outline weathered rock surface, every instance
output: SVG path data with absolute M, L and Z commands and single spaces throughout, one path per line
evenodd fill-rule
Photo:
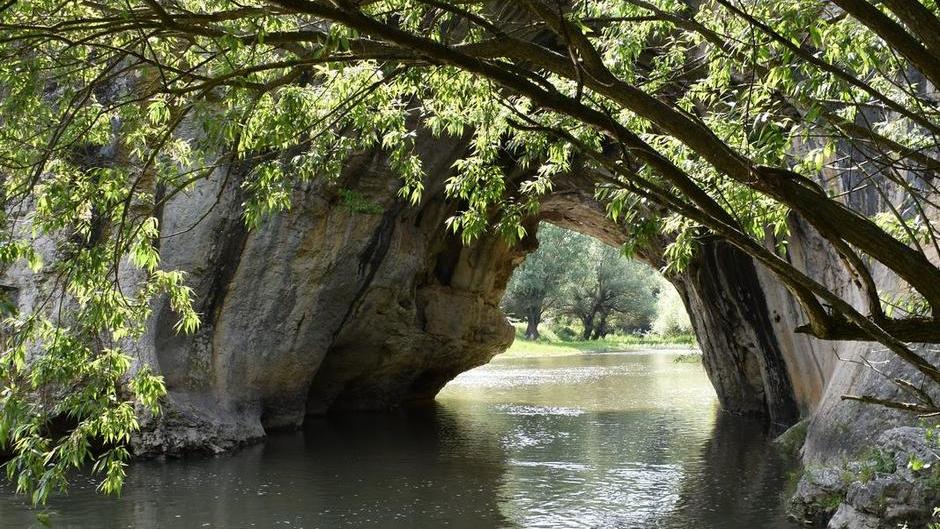
M 909 528 L 924 527 L 933 519 L 932 510 L 940 504 L 940 443 L 923 428 L 899 427 L 884 431 L 872 442 L 869 452 L 857 460 L 845 461 L 838 467 L 810 468 L 801 480 L 791 504 L 791 513 L 797 521 L 828 525 L 828 529 L 893 529 L 906 524 Z
M 820 526 L 825 524 L 844 499 L 844 486 L 840 470 L 832 468 L 807 469 L 798 485 L 793 498 L 790 502 L 789 511 L 792 517 L 799 522 Z
M 525 248 L 510 248 L 499 240 L 483 240 L 467 248 L 445 231 L 443 222 L 456 206 L 441 200 L 443 178 L 431 184 L 421 205 L 407 208 L 381 156 L 360 156 L 348 165 L 342 182 L 312 184 L 296 189 L 293 212 L 270 219 L 261 229 L 247 233 L 240 220 L 238 182 L 218 181 L 168 205 L 163 212 L 163 231 L 182 234 L 166 240 L 161 250 L 165 265 L 187 271 L 197 293 L 204 322 L 195 337 L 181 337 L 172 332 L 173 316 L 167 307 L 159 308 L 148 339 L 141 346 L 141 360 L 154 364 L 166 379 L 170 395 L 165 415 L 150 422 L 135 444 L 142 453 L 175 453 L 194 449 L 221 450 L 262 437 L 267 430 L 300 426 L 306 416 L 336 409 L 384 409 L 407 401 L 431 399 L 446 382 L 461 372 L 484 363 L 511 343 L 513 331 L 498 307 L 503 288 Z M 431 173 L 445 175 L 462 148 L 457 144 L 436 146 L 424 159 Z M 207 209 L 210 215 L 196 222 Z
M 703 243 L 697 258 L 675 282 L 686 303 L 693 326 L 703 351 L 705 367 L 724 409 L 767 416 L 782 429 L 793 425 L 799 418 L 798 406 L 781 345 L 774 331 L 756 267 L 750 259 L 726 243 L 711 240 Z

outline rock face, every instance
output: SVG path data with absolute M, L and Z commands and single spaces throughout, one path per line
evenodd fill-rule
M 180 337 L 172 331 L 173 316 L 168 307 L 157 309 L 151 333 L 140 345 L 141 361 L 152 363 L 164 375 L 170 393 L 164 416 L 147 424 L 135 447 L 139 453 L 175 453 L 196 449 L 221 450 L 261 437 L 267 430 L 300 426 L 307 415 L 347 409 L 380 409 L 432 398 L 445 383 L 461 372 L 484 363 L 511 344 L 514 332 L 497 306 L 505 284 L 527 247 L 510 248 L 499 240 L 482 240 L 467 248 L 444 229 L 444 221 L 457 207 L 442 200 L 443 177 L 429 185 L 424 203 L 412 208 L 397 197 L 398 185 L 380 156 L 362 156 L 350 162 L 341 182 L 312 184 L 295 190 L 293 212 L 270 219 L 261 229 L 246 233 L 240 220 L 238 182 L 219 180 L 169 204 L 163 212 L 163 231 L 183 234 L 166 240 L 161 250 L 165 266 L 186 270 L 198 296 L 204 324 L 194 337 Z M 460 151 L 460 145 L 438 145 L 424 157 L 430 173 L 445 175 Z M 196 222 L 208 208 L 210 215 Z
M 799 413 L 794 390 L 784 357 L 785 352 L 775 333 L 756 267 L 750 259 L 726 243 L 712 240 L 703 243 L 696 259 L 675 283 L 684 299 L 704 356 L 703 361 L 723 408 L 751 414 L 766 414 L 781 430 L 798 421 Z
M 925 527 L 932 519 L 932 509 L 940 504 L 940 461 L 937 441 L 922 428 L 900 427 L 887 430 L 878 436 L 871 450 L 859 460 L 846 462 L 839 468 L 810 468 L 798 486 L 797 493 L 791 501 L 791 511 L 797 520 L 827 524 L 830 529 L 893 529 L 907 523 L 909 527 Z

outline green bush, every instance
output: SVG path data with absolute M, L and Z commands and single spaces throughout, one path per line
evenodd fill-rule
M 896 472 L 896 464 L 894 454 L 885 450 L 878 448 L 876 448 L 869 451 L 865 460 L 866 466 L 870 466 L 876 473 L 890 474 Z
M 560 340 L 568 342 L 577 340 L 579 337 L 579 333 L 569 326 L 564 326 L 556 329 L 554 331 L 556 335 Z

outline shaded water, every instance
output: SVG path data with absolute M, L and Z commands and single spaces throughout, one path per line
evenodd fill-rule
M 97 497 L 92 483 L 78 481 L 69 496 L 53 499 L 49 509 L 53 528 L 331 528 L 432 529 L 561 528 L 790 529 L 779 508 L 785 474 L 759 425 L 716 413 L 716 398 L 699 364 L 674 363 L 675 355 L 631 353 L 524 359 L 501 359 L 460 376 L 444 390 L 433 408 L 397 414 L 365 414 L 313 421 L 302 433 L 275 435 L 265 443 L 222 457 L 138 463 L 133 466 L 122 498 Z M 0 493 L 0 528 L 40 527 L 33 513 L 5 490 Z

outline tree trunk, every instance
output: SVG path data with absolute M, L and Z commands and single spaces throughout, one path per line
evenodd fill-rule
M 529 340 L 538 340 L 540 337 L 538 326 L 541 320 L 541 311 L 534 309 L 530 309 L 526 317 L 527 327 L 526 326 L 525 337 Z
M 606 336 L 607 332 L 607 314 L 602 314 L 597 324 L 594 328 L 591 338 L 593 340 L 597 340 L 604 336 Z
M 581 318 L 581 320 L 583 325 L 582 340 L 589 340 L 592 335 L 594 327 L 594 322 L 595 314 L 592 313 L 588 316 Z

